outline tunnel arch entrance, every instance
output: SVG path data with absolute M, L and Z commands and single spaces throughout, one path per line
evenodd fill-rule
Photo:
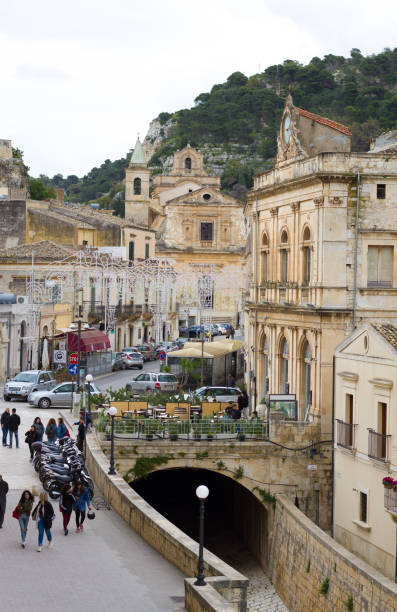
M 195 493 L 197 486 L 204 484 L 209 488 L 210 494 L 206 501 L 205 536 L 205 547 L 226 562 L 240 571 L 243 569 L 241 563 L 255 560 L 266 572 L 268 564 L 268 514 L 266 509 L 253 493 L 235 479 L 220 473 L 205 469 L 185 468 L 167 468 L 154 471 L 144 478 L 129 483 L 132 488 L 154 508 L 193 539 L 198 541 L 198 522 L 199 504 Z

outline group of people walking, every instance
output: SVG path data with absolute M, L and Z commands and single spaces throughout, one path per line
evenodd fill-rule
M 36 417 L 29 429 L 25 434 L 25 442 L 29 445 L 31 462 L 33 458 L 33 450 L 32 443 L 42 440 L 45 433 L 48 441 L 53 442 L 60 438 L 70 435 L 62 417 L 58 417 L 58 424 L 54 418 L 50 418 L 45 428 L 40 417 Z M 16 408 L 12 408 L 12 413 L 8 406 L 1 415 L 2 445 L 6 447 L 12 448 L 13 437 L 15 437 L 16 448 L 19 448 L 19 441 L 18 430 L 21 422 L 19 416 L 16 411 Z M 7 443 L 7 437 L 9 438 Z
M 55 518 L 54 508 L 48 499 L 47 492 L 40 493 L 39 500 L 36 506 L 33 493 L 26 489 L 22 494 L 18 503 L 11 515 L 18 520 L 21 534 L 21 546 L 25 549 L 28 529 L 30 519 L 36 522 L 38 531 L 38 540 L 37 551 L 41 552 L 45 533 L 48 543 L 48 548 L 53 547 L 52 524 Z M 94 518 L 88 489 L 80 482 L 76 482 L 73 487 L 68 484 L 63 487 L 59 502 L 59 508 L 63 518 L 63 528 L 65 537 L 69 534 L 68 526 L 73 510 L 75 513 L 76 533 L 82 533 L 84 528 L 83 524 L 86 517 Z M 6 496 L 8 492 L 8 484 L 0 477 L 0 528 L 2 528 L 6 506 Z

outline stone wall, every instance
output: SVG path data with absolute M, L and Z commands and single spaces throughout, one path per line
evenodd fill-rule
M 198 544 L 155 510 L 147 503 L 118 475 L 110 477 L 108 471 L 109 463 L 102 451 L 95 432 L 87 437 L 87 467 L 93 479 L 109 504 L 143 539 L 190 578 L 194 576 L 197 570 L 198 552 Z M 212 577 L 203 591 L 194 586 L 194 580 L 187 580 L 185 585 L 186 591 L 185 609 L 194 612 L 200 610 L 224 612 L 246 612 L 248 579 L 206 549 L 204 555 L 206 576 Z M 205 606 L 201 601 L 206 601 Z
M 1 248 L 10 248 L 25 243 L 26 227 L 26 200 L 11 200 L 0 200 L 0 238 Z
M 270 575 L 274 585 L 290 612 L 305 612 L 309 610 L 320 610 L 324 612 L 346 611 L 346 609 L 371 611 L 388 611 L 397 610 L 397 586 L 378 572 L 352 554 L 317 527 L 295 507 L 293 503 L 283 495 L 278 495 L 272 534 Z

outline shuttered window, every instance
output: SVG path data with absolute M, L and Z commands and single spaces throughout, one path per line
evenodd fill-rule
M 368 246 L 368 268 L 367 287 L 392 287 L 393 262 L 393 247 L 373 246 Z

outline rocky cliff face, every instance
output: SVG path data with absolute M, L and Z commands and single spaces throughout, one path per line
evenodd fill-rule
M 149 161 L 154 154 L 159 148 L 164 141 L 168 138 L 170 130 L 173 125 L 172 119 L 161 125 L 159 118 L 155 118 L 150 122 L 148 131 L 146 135 L 142 144 L 146 160 Z

